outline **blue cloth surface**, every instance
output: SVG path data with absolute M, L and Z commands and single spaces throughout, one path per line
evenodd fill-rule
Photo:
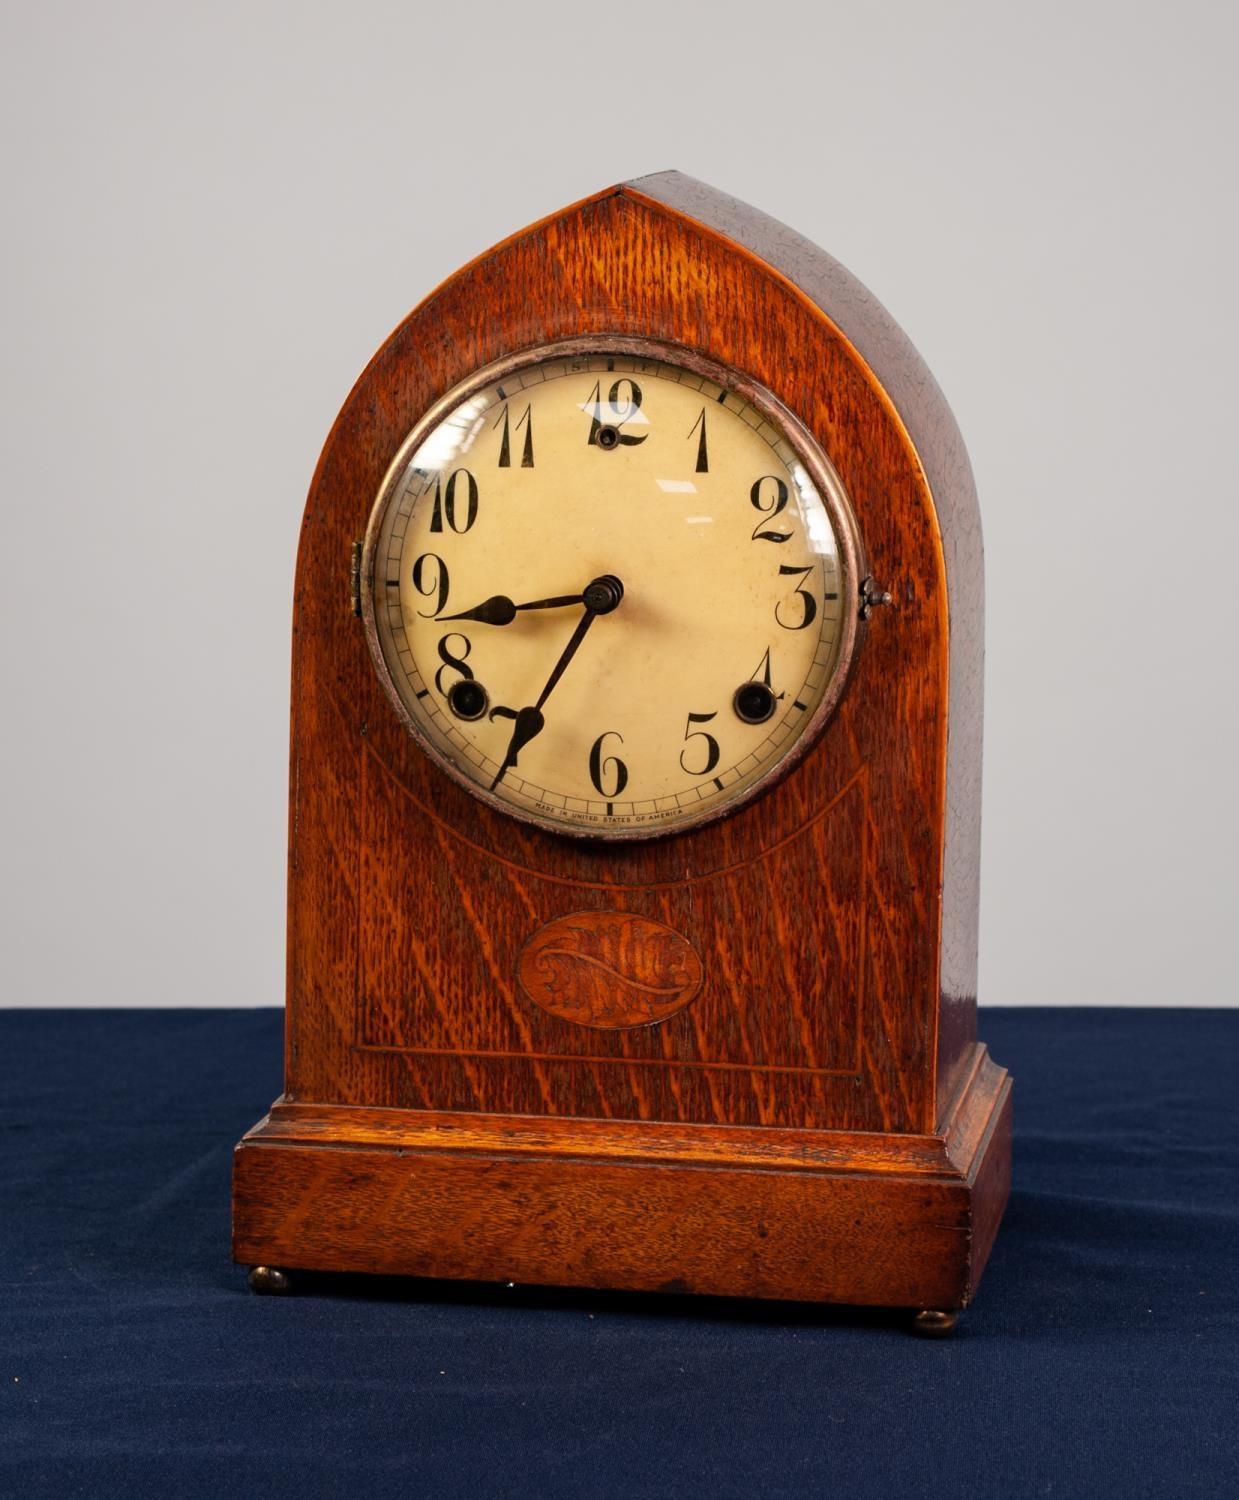
M 977 1301 L 949 1341 L 916 1340 L 894 1315 L 808 1307 L 343 1277 L 315 1277 L 299 1296 L 253 1297 L 228 1254 L 230 1149 L 281 1089 L 281 1011 L 0 1011 L 0 1276 L 0 1494 L 7 1496 L 608 1496 L 1124 1496 L 1239 1496 L 1239 1134 L 1236 1130 L 1239 1011 L 1044 1010 L 984 1011 L 980 1033 L 1017 1078 L 1014 1194 Z

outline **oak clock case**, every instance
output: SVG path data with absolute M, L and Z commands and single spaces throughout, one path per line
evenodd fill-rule
M 974 1295 L 1004 1208 L 1009 1180 L 1010 1080 L 975 1037 L 983 572 L 976 500 L 963 443 L 942 395 L 901 330 L 852 275 L 791 230 L 689 178 L 668 172 L 605 191 L 525 230 L 460 271 L 402 322 L 359 379 L 329 436 L 306 505 L 295 593 L 285 1091 L 235 1154 L 233 1253 L 259 1290 L 283 1290 L 299 1268 L 820 1300 L 911 1308 L 923 1332 L 944 1332 Z

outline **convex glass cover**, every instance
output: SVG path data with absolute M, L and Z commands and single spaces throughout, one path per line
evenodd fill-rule
M 554 346 L 490 368 L 445 398 L 411 433 L 391 467 L 373 510 L 364 553 L 364 614 L 379 676 L 407 727 L 448 774 L 508 813 L 563 833 L 633 838 L 677 830 L 732 811 L 782 773 L 806 750 L 839 699 L 857 641 L 860 550 L 847 500 L 831 464 L 798 422 L 766 392 L 687 351 L 601 339 L 588 346 Z

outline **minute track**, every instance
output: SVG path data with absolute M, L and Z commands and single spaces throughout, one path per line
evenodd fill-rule
M 467 398 L 467 415 L 445 421 L 415 457 L 422 474 L 412 486 L 398 463 L 393 469 L 395 502 L 379 538 L 402 582 L 392 615 L 376 615 L 410 725 L 453 775 L 502 809 L 563 832 L 653 835 L 738 807 L 822 721 L 816 711 L 832 688 L 842 637 L 840 596 L 838 531 L 820 496 L 830 490 L 774 415 L 705 372 L 620 353 L 605 358 L 590 353 L 514 366 Z M 549 661 L 563 642 L 561 612 L 584 608 L 584 593 L 562 591 L 565 581 L 602 564 L 617 568 L 636 592 L 607 629 L 606 651 L 599 653 L 591 633 L 577 661 L 551 684 L 554 695 L 545 711 L 538 704 Z M 731 694 L 768 645 L 780 718 L 746 725 L 731 713 Z M 498 466 L 502 433 L 500 384 L 515 415 L 530 410 L 537 434 L 537 468 L 521 471 L 511 433 L 508 466 Z M 478 720 L 447 710 L 445 696 L 462 673 L 484 682 L 495 708 Z M 598 417 L 642 441 L 600 451 L 588 443 L 591 421 Z M 466 480 L 457 480 L 454 529 L 446 507 L 446 478 L 467 471 L 478 482 L 477 510 L 466 509 Z M 775 542 L 752 536 L 764 530 L 776 481 L 787 487 Z M 420 700 L 406 685 L 411 677 L 436 680 L 434 693 Z M 708 403 L 706 467 L 700 467 L 703 400 Z M 811 589 L 815 602 L 807 626 L 788 629 L 811 613 L 799 591 Z M 750 492 L 763 474 L 762 507 L 750 505 Z M 427 535 L 437 494 L 442 526 Z M 625 779 L 627 797 L 600 796 Z M 591 774 L 590 747 L 601 739 L 603 747 Z M 779 566 L 795 567 L 793 592 Z M 714 772 L 715 739 L 725 764 Z M 685 740 L 685 717 L 698 737 Z

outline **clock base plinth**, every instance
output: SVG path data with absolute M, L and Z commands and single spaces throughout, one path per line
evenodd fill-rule
M 233 1256 L 241 1263 L 302 1269 L 795 1300 L 936 1310 L 939 1325 L 972 1299 L 1006 1204 L 1010 1165 L 1010 1079 L 978 1045 L 969 1073 L 940 1131 L 931 1135 L 856 1133 L 584 1119 L 444 1114 L 282 1101 L 236 1147 L 233 1185 Z

